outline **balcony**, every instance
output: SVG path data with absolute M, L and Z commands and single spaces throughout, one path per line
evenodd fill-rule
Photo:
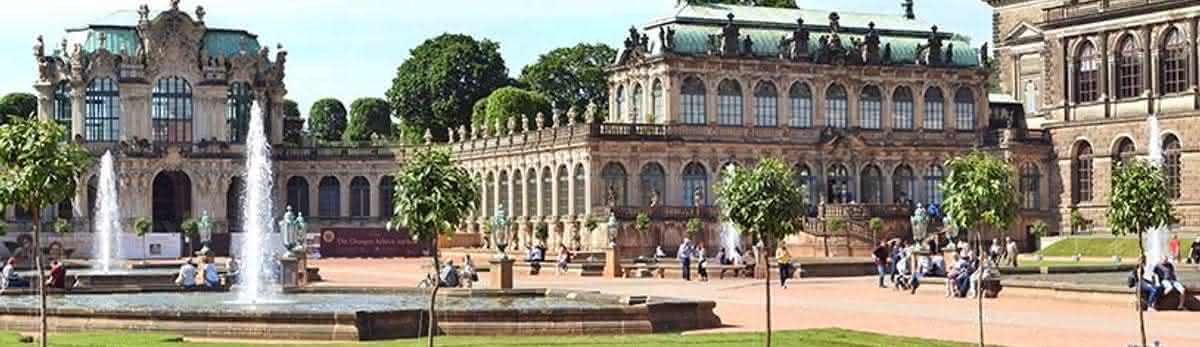
M 912 210 L 911 206 L 899 204 L 825 204 L 819 206 L 819 216 L 824 219 L 835 218 L 841 218 L 845 220 L 864 220 L 876 217 L 884 218 L 893 217 L 910 217 Z
M 687 221 L 694 217 L 698 217 L 703 220 L 708 221 L 717 221 L 719 218 L 719 210 L 715 207 L 706 207 L 670 206 L 649 207 L 645 206 L 622 206 L 611 209 L 615 214 L 617 219 L 623 221 L 635 221 L 638 215 L 644 213 L 651 217 L 655 221 Z M 594 214 L 601 217 L 607 218 L 608 214 L 608 208 L 601 208 Z

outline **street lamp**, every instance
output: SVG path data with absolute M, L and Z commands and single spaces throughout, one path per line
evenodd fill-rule
M 501 204 L 497 206 L 492 223 L 492 233 L 491 231 L 492 242 L 497 248 L 499 253 L 496 257 L 497 260 L 507 260 L 508 258 L 505 250 L 511 238 L 510 234 L 511 222 L 506 215 L 503 205 Z
M 211 219 L 209 216 L 208 211 L 203 211 L 201 217 L 197 223 L 197 227 L 202 247 L 203 248 L 209 247 L 211 241 L 212 235 L 212 224 Z

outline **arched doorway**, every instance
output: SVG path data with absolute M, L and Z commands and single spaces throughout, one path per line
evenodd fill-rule
M 191 193 L 191 182 L 187 174 L 179 171 L 162 171 L 153 180 L 152 204 L 153 232 L 158 233 L 178 233 L 181 222 L 190 216 L 192 198 Z

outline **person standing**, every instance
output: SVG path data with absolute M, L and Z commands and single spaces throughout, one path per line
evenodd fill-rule
M 873 251 L 872 253 L 874 262 L 878 273 L 878 286 L 881 288 L 887 288 L 884 282 L 888 274 L 889 254 L 888 244 L 887 241 L 881 241 Z
M 1008 257 L 1007 262 L 1009 266 L 1014 267 L 1018 267 L 1018 259 L 1020 252 L 1017 242 L 1010 237 L 1006 237 L 1007 244 L 1006 247 L 1006 254 Z
M 1169 253 L 1171 260 L 1177 262 L 1181 260 L 1181 242 L 1177 235 L 1173 235 L 1168 244 L 1170 253 Z
M 697 260 L 697 267 L 698 273 L 702 282 L 708 282 L 707 264 L 707 260 L 705 248 L 703 243 L 699 243 L 695 249 L 694 253 Z
M 786 247 L 781 244 L 778 249 L 776 259 L 778 267 L 781 288 L 787 289 L 786 280 L 790 278 L 793 270 L 790 253 Z
M 681 264 L 682 278 L 686 281 L 690 281 L 690 255 L 691 251 L 690 244 L 690 240 L 685 237 L 679 247 L 676 255 L 679 260 Z

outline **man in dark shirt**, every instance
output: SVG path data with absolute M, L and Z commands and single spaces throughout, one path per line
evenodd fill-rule
M 887 241 L 885 240 L 879 243 L 873 251 L 873 259 L 876 266 L 879 278 L 878 282 L 879 288 L 886 288 L 884 281 L 888 273 L 888 267 L 890 252 Z
M 1174 266 L 1170 261 L 1168 256 L 1162 256 L 1158 265 L 1156 265 L 1153 271 L 1162 288 L 1161 296 L 1169 295 L 1173 291 L 1177 291 L 1180 296 L 1178 310 L 1186 310 L 1186 289 L 1181 282 L 1178 281 L 1177 275 Z

